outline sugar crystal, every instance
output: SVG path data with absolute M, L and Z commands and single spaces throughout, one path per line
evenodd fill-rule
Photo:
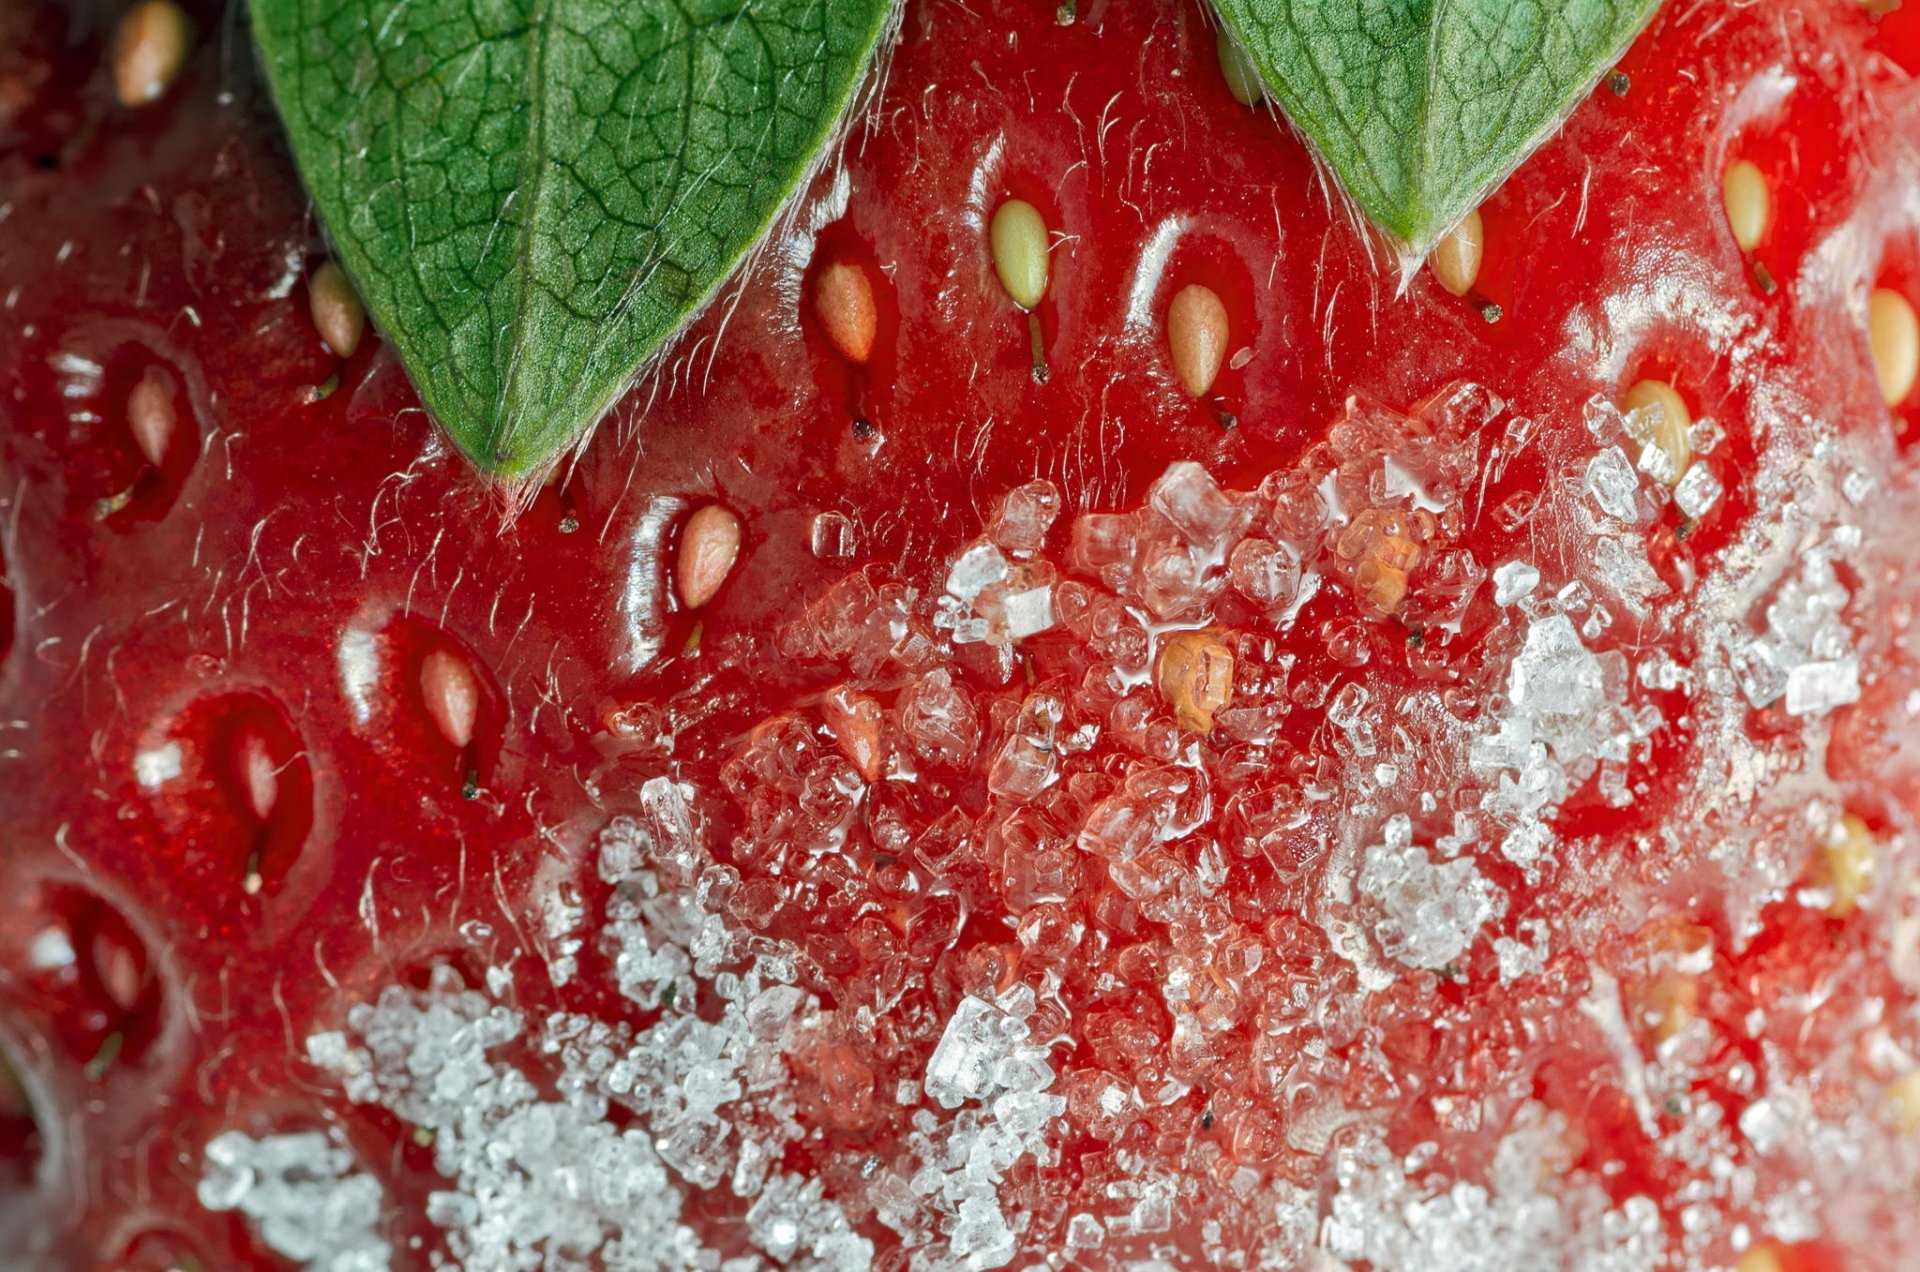
M 1707 463 L 1695 461 L 1673 490 L 1675 505 L 1687 519 L 1697 519 L 1705 514 L 1718 500 L 1722 492 L 1721 484 Z
M 1496 568 L 1492 576 L 1495 587 L 1494 598 L 1496 604 L 1502 607 L 1512 606 L 1532 593 L 1540 581 L 1540 572 L 1530 564 L 1515 560 Z
M 214 1211 L 239 1210 L 252 1222 L 265 1245 L 287 1258 L 325 1272 L 384 1272 L 392 1257 L 388 1244 L 378 1235 L 383 1215 L 383 1190 L 375 1177 L 357 1170 L 351 1154 L 317 1131 L 272 1135 L 256 1140 L 236 1130 L 217 1135 L 205 1148 L 206 1167 L 197 1192 L 202 1205 Z
M 1190 460 L 1173 463 L 1154 484 L 1149 493 L 1149 504 L 1179 532 L 1188 544 L 1204 553 L 1223 553 L 1228 540 L 1244 528 L 1249 515 L 1234 498 L 1223 492 L 1204 467 Z
M 1621 521 L 1631 523 L 1637 519 L 1639 487 L 1639 478 L 1626 454 L 1617 446 L 1608 446 L 1600 451 L 1589 463 L 1586 471 L 1585 488 L 1602 511 Z

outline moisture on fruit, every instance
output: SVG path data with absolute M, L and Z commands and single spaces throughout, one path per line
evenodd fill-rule
M 951 4 L 907 0 L 883 76 L 751 262 L 546 479 L 502 486 L 465 461 L 409 384 L 400 331 L 364 317 L 352 223 L 317 222 L 256 70 L 244 13 L 180 0 L 193 37 L 154 98 L 130 109 L 113 71 L 122 6 L 0 3 L 0 810 L 0 1266 L 37 1269 L 757 1269 L 1296 1268 L 1377 1272 L 1895 1272 L 1920 1242 L 1920 773 L 1914 283 L 1920 40 L 1912 5 L 1675 3 L 1416 274 L 1354 220 L 1199 7 L 1169 1 Z M 583 165 L 675 124 L 639 82 L 558 115 L 477 115 L 446 194 L 479 243 L 504 224 L 489 146 L 536 122 Z M 439 0 L 384 9 L 427 94 L 474 68 L 440 59 Z M 586 234 L 551 265 L 626 295 L 633 280 Z M 313 75 L 371 99 L 400 90 L 315 51 Z M 785 32 L 755 0 L 735 53 Z

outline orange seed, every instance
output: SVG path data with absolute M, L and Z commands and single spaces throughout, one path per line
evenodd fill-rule
M 688 609 L 697 609 L 709 602 L 721 587 L 736 562 L 742 541 L 741 522 L 731 511 L 719 504 L 710 504 L 696 511 L 687 521 L 682 533 L 678 561 L 677 586 L 681 601 Z
M 1229 331 L 1228 315 L 1223 302 L 1213 290 L 1201 284 L 1191 284 L 1181 289 L 1173 298 L 1168 310 L 1167 331 L 1169 354 L 1178 379 L 1193 397 L 1203 397 L 1210 391 L 1224 362 Z
M 122 105 L 131 108 L 150 103 L 163 95 L 177 76 L 188 52 L 189 26 L 184 12 L 170 0 L 143 0 L 125 13 L 117 29 L 111 57 L 116 94 Z
M 870 358 L 877 329 L 877 312 L 872 285 L 865 270 L 849 262 L 836 262 L 823 269 L 817 281 L 815 300 L 816 313 L 836 349 L 850 362 L 863 365 Z
M 162 378 L 151 372 L 139 381 L 129 393 L 126 408 L 129 428 L 139 449 L 148 462 L 156 467 L 162 465 L 178 421 L 172 393 Z
M 1172 708 L 1179 726 L 1192 732 L 1204 734 L 1212 730 L 1214 713 L 1230 704 L 1233 692 L 1234 654 L 1216 630 L 1204 629 L 1175 634 L 1161 646 L 1155 669 L 1156 686 Z

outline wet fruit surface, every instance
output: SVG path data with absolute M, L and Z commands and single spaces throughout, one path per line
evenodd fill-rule
M 7 811 L 0 949 L 0 1218 L 7 1250 L 60 1267 L 509 1265 L 714 1266 L 731 1257 L 855 1267 L 1339 1259 L 1357 1267 L 1895 1267 L 1914 1242 L 1911 1076 L 1920 1062 L 1913 452 L 1920 405 L 1883 390 L 1869 297 L 1920 298 L 1913 24 L 1852 5 L 1673 6 L 1556 138 L 1481 207 L 1478 251 L 1398 286 L 1277 120 L 1237 99 L 1202 11 L 1187 4 L 909 6 L 885 95 L 740 287 L 517 514 L 438 439 L 376 332 L 324 341 L 315 317 L 342 311 L 235 17 L 195 12 L 186 61 L 150 101 L 120 104 L 109 15 L 13 2 L 0 67 L 0 807 Z M 1769 213 L 1732 224 L 1725 172 L 1737 157 L 1766 184 Z M 1643 382 L 1668 386 L 1689 416 L 1617 411 Z M 1203 327 L 1169 336 L 1177 296 L 1208 294 Z

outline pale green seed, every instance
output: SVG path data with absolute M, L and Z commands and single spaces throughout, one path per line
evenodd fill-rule
M 1259 73 L 1249 54 L 1235 40 L 1223 26 L 1217 37 L 1218 56 L 1223 76 L 1234 98 L 1244 105 L 1255 106 L 1264 98 L 1264 89 Z
M 1005 290 L 1020 308 L 1030 310 L 1039 305 L 1046 292 L 1049 274 L 1047 226 L 1040 214 L 1031 204 L 1019 199 L 1009 199 L 996 210 L 990 226 L 990 241 L 995 268 Z

